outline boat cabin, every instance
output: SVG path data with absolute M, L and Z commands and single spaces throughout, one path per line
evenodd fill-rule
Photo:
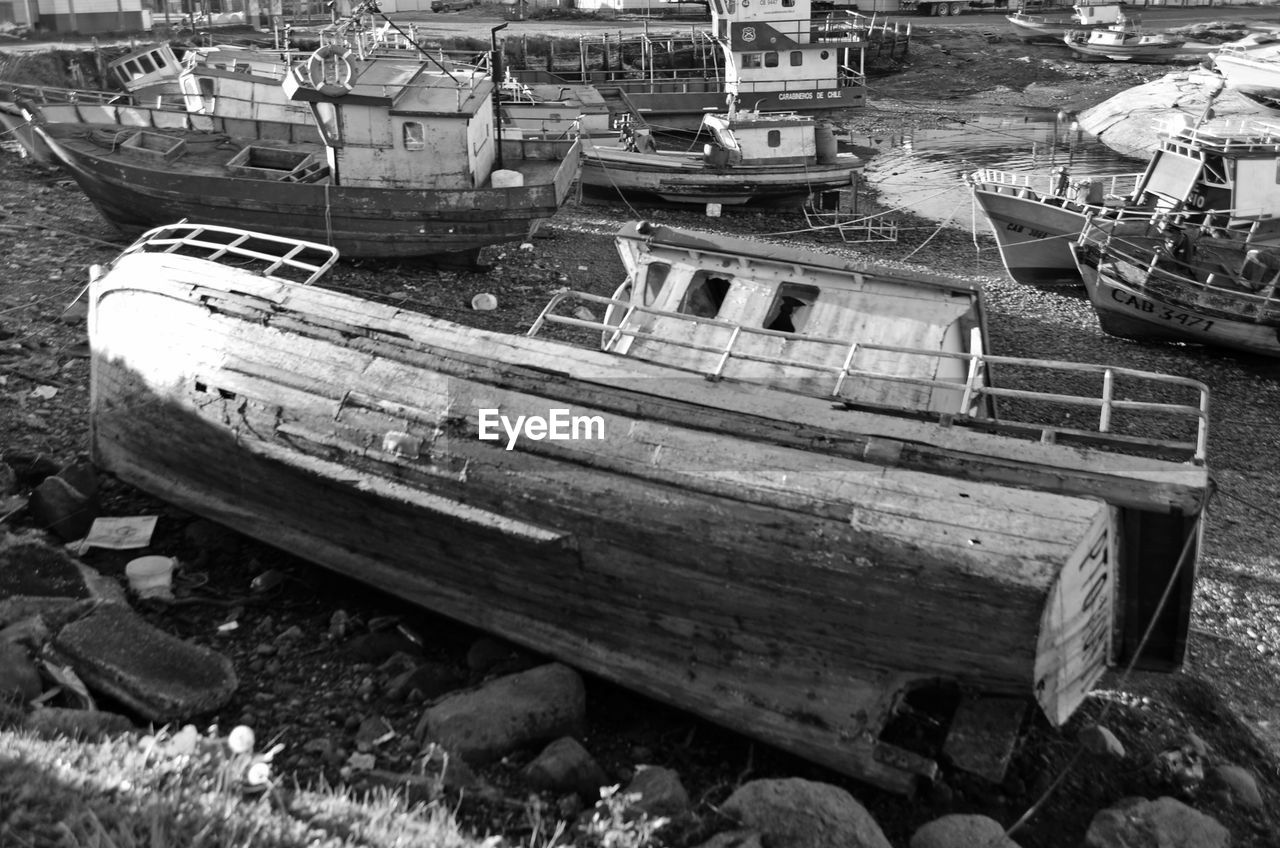
M 178 80 L 186 110 L 194 114 L 215 115 L 226 121 L 227 130 L 230 134 L 264 137 L 300 137 L 297 130 L 281 131 L 273 135 L 274 125 L 281 124 L 312 128 L 311 110 L 308 105 L 290 100 L 283 92 L 281 84 L 290 66 L 276 54 L 266 54 L 253 51 L 235 51 L 219 50 L 200 57 L 183 68 Z M 310 140 L 320 143 L 318 132 Z
M 1190 222 L 1226 227 L 1272 218 L 1280 207 L 1280 125 L 1252 119 L 1226 121 L 1194 126 L 1187 119 L 1174 126 L 1160 145 L 1137 185 L 1133 197 L 1138 204 L 1157 211 L 1175 211 L 1186 214 Z M 1255 229 L 1255 235 L 1264 238 L 1280 235 L 1280 222 L 1272 220 Z M 1198 210 L 1216 210 L 1211 213 L 1198 213 Z
M 1074 11 L 1073 20 L 1082 25 L 1094 26 L 1118 23 L 1124 18 L 1122 3 L 1078 3 L 1073 6 Z
M 860 407 L 938 413 L 974 414 L 976 403 L 965 382 L 980 386 L 988 383 L 975 362 L 984 353 L 985 323 L 978 286 L 930 275 L 899 275 L 886 269 L 778 246 L 740 250 L 745 240 L 719 237 L 706 239 L 640 222 L 625 227 L 618 237 L 618 248 L 629 275 L 610 301 L 603 323 L 603 350 L 685 369 L 715 379 L 741 380 L 805 394 L 832 397 Z
M 307 103 L 329 153 L 329 165 L 338 182 L 347 186 L 428 189 L 471 189 L 484 187 L 493 174 L 497 157 L 493 102 L 494 86 L 489 76 L 475 71 L 441 69 L 419 61 L 399 61 L 388 58 L 342 66 L 346 59 L 339 56 L 338 70 L 315 71 L 315 62 L 297 68 L 285 77 L 284 86 L 289 99 Z
M 864 36 L 855 30 L 842 33 L 814 31 L 811 0 L 747 3 L 730 0 L 710 0 L 713 38 L 727 48 L 724 52 L 724 93 L 753 109 L 764 103 L 770 111 L 791 107 L 846 108 L 860 106 L 865 102 Z
M 739 165 L 796 165 L 834 162 L 836 153 L 835 139 L 828 124 L 819 124 L 813 117 L 784 113 L 730 112 L 703 116 L 703 126 L 712 136 L 712 142 L 705 145 L 704 156 L 709 165 L 720 167 Z M 820 150 L 818 141 L 819 130 L 823 130 L 825 143 Z
M 174 91 L 181 68 L 181 64 L 169 44 L 165 42 L 142 47 L 108 63 L 108 75 L 127 92 L 139 97 L 159 96 Z

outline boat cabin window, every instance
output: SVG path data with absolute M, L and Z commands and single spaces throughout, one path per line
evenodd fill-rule
M 214 97 L 214 79 L 207 77 L 198 77 L 197 80 L 201 96 L 206 97 Z
M 820 59 L 825 61 L 825 60 L 829 59 L 831 55 L 830 51 L 826 50 L 822 50 L 820 53 Z
M 742 55 L 742 64 L 743 68 L 760 68 L 762 65 L 762 54 L 756 53 L 748 53 Z
M 670 263 L 650 262 L 646 268 L 645 284 L 643 290 L 643 305 L 650 306 L 655 302 L 664 288 L 671 269 Z
M 779 67 L 779 54 L 775 52 L 771 52 L 764 55 L 764 65 L 767 67 Z
M 767 146 L 770 148 L 776 148 L 781 146 L 781 130 L 769 130 L 767 134 Z
M 704 272 L 699 272 L 692 280 L 677 310 L 678 312 L 696 317 L 716 318 L 730 288 L 731 279 L 712 276 Z
M 405 150 L 423 150 L 426 146 L 424 125 L 420 122 L 414 121 L 405 121 L 403 125 L 403 145 Z
M 794 67 L 801 66 L 803 63 L 803 51 L 791 51 L 790 56 L 790 65 Z
M 795 6 L 797 0 L 782 0 L 782 7 L 787 8 L 791 8 Z
M 791 283 L 785 283 L 780 286 L 773 302 L 765 317 L 764 329 L 792 333 L 804 333 L 807 324 L 820 291 L 816 286 Z

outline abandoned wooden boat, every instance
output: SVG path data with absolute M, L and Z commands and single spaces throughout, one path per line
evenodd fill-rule
M 562 206 L 579 171 L 579 143 L 573 138 L 503 134 L 495 125 L 494 84 L 488 75 L 437 68 L 428 63 L 382 60 L 352 65 L 339 48 L 320 48 L 306 67 L 284 77 L 283 86 L 289 99 L 309 105 L 313 122 L 306 125 L 248 119 L 240 120 L 137 108 L 85 107 L 79 104 L 28 104 L 35 131 L 108 220 L 125 231 L 191 217 L 231 226 L 268 227 L 285 235 L 334 245 L 351 257 L 435 256 L 472 263 L 482 247 L 527 237 Z
M 781 245 L 634 223 L 617 235 L 627 276 L 613 296 L 560 292 L 524 337 L 478 329 L 326 289 L 316 282 L 337 257 L 332 248 L 235 230 L 180 224 L 147 233 L 91 282 L 91 444 L 96 463 L 156 496 L 364 582 L 861 779 L 904 793 L 936 774 L 931 751 L 911 751 L 879 738 L 904 699 L 941 681 L 1034 699 L 1054 723 L 1069 717 L 1109 662 L 1172 669 L 1182 661 L 1206 488 L 1207 390 L 1192 381 L 1117 368 L 994 357 L 986 350 L 980 290 L 974 283 L 889 269 Z M 991 369 L 1030 375 L 1021 388 L 992 386 Z M 996 399 L 1012 414 L 993 416 Z
M 1080 280 L 1070 249 L 1090 217 L 1100 220 L 1180 210 L 1220 227 L 1248 230 L 1262 245 L 1280 239 L 1280 187 L 1273 178 L 1280 163 L 1280 124 L 1249 119 L 1195 124 L 1180 122 L 1168 129 L 1143 174 L 1071 177 L 1063 167 L 1053 174 L 1025 174 L 985 168 L 968 176 L 976 203 L 988 219 L 1007 271 L 1014 280 L 1031 283 L 1055 280 Z
M 1275 289 L 1280 276 L 1280 249 L 1256 247 L 1244 236 L 1183 223 L 1160 215 L 1145 220 L 1087 225 L 1072 249 L 1102 328 L 1110 334 L 1126 338 L 1197 343 L 1230 348 L 1280 358 L 1280 302 Z
M 511 73 L 523 83 L 561 86 L 590 85 L 607 97 L 617 116 L 634 116 L 660 130 L 698 131 L 704 114 L 724 112 L 730 96 L 747 109 L 764 112 L 824 112 L 865 106 L 865 34 L 862 30 L 831 27 L 813 20 L 811 0 L 782 3 L 743 3 L 732 0 L 710 0 L 711 23 L 689 34 L 639 35 L 636 48 L 641 59 L 639 66 L 610 69 L 607 56 L 604 70 L 588 67 L 588 39 L 583 39 L 580 69 L 553 73 L 543 69 L 513 68 Z M 694 67 L 681 67 L 674 59 L 685 52 L 703 57 Z M 621 43 L 612 48 L 604 44 L 606 54 L 624 49 Z
M 1073 29 L 1064 34 L 1063 41 L 1077 56 L 1093 59 L 1157 63 L 1169 61 L 1179 53 L 1186 41 L 1163 33 L 1156 33 L 1143 30 L 1137 19 L 1121 17 L 1111 25 L 1086 29 Z
M 808 116 L 793 114 L 732 111 L 704 116 L 703 128 L 709 140 L 702 151 L 658 150 L 647 127 L 625 127 L 617 144 L 584 138 L 581 180 L 584 188 L 631 198 L 656 198 L 673 202 L 735 204 L 799 200 L 850 185 L 863 161 L 852 154 L 839 154 L 831 127 Z
M 1113 24 L 1123 15 L 1123 3 L 1083 3 L 1074 5 L 1071 12 L 1060 10 L 1055 13 L 1034 13 L 1021 9 L 1005 17 L 1018 37 L 1025 41 L 1061 41 L 1070 30 L 1083 31 Z

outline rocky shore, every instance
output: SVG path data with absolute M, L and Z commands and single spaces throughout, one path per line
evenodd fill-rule
M 529 839 L 529 792 L 547 816 L 575 821 L 601 785 L 638 786 L 671 822 L 659 836 L 676 846 L 701 844 L 723 830 L 739 832 L 715 844 L 774 844 L 934 846 L 974 844 L 982 824 L 951 821 L 971 842 L 942 842 L 919 830 L 939 818 L 980 814 L 1005 829 L 1033 810 L 1011 838 L 1025 848 L 1127 845 L 1148 822 L 1164 822 L 1188 846 L 1277 845 L 1271 813 L 1280 795 L 1280 584 L 1273 504 L 1280 492 L 1280 365 L 1227 352 L 1125 341 L 1102 334 L 1082 289 L 1023 287 L 1006 279 L 989 235 L 944 228 L 901 214 L 901 241 L 864 249 L 809 230 L 798 211 L 737 212 L 710 219 L 696 211 L 575 203 L 564 209 L 540 238 L 487 251 L 485 272 L 442 271 L 420 263 L 343 263 L 328 285 L 490 330 L 524 331 L 556 288 L 566 286 L 610 294 L 623 275 L 611 238 L 622 222 L 640 217 L 674 225 L 721 231 L 978 278 L 986 291 L 992 347 L 1000 354 L 1113 364 L 1192 377 L 1209 385 L 1212 400 L 1209 463 L 1219 487 L 1210 507 L 1186 668 L 1179 675 L 1115 675 L 1064 729 L 1030 721 L 1004 783 L 993 784 L 948 768 L 943 781 L 914 800 L 886 795 L 561 667 L 321 571 L 283 552 L 237 536 L 105 477 L 94 479 L 93 511 L 103 516 L 158 516 L 155 532 L 145 550 L 90 549 L 80 559 L 95 571 L 123 585 L 125 562 L 144 552 L 177 559 L 173 602 L 126 599 L 142 623 L 229 660 L 237 685 L 217 705 L 175 720 L 229 728 L 242 723 L 282 747 L 272 762 L 273 773 L 298 780 L 421 789 L 426 737 L 448 738 L 445 706 L 470 684 L 493 704 L 510 704 L 512 688 L 532 684 L 554 719 L 531 735 L 505 739 L 447 786 L 463 819 L 480 833 L 504 834 L 511 845 Z M 7 154 L 0 159 L 0 433 L 1 530 L 46 534 L 49 515 L 31 507 L 34 491 L 87 448 L 87 349 L 82 291 L 89 265 L 107 263 L 127 242 L 101 220 L 70 179 Z M 1101 101 L 1098 78 L 1040 75 L 1008 87 L 934 102 L 935 110 L 906 108 L 925 92 L 906 68 L 902 76 L 872 81 L 879 94 L 870 108 L 848 119 L 855 129 L 908 128 L 990 108 L 992 100 L 1033 97 L 1035 85 L 1060 90 L 1062 108 Z M 920 38 L 916 70 L 929 61 L 935 76 L 972 65 L 967 30 L 952 43 L 943 32 Z M 782 833 L 821 814 L 842 823 L 830 833 Z M 479 292 L 495 295 L 497 310 L 477 312 L 469 304 Z M 0 688 L 21 662 L 0 651 Z M 787 806 L 794 812 L 769 822 L 751 812 Z M 903 732 L 928 737 L 926 722 Z M 1111 86 L 1135 83 L 1118 73 Z M 474 703 L 460 712 L 485 715 Z

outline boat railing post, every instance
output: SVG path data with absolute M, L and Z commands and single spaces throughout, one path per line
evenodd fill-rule
M 732 355 L 732 351 L 741 332 L 741 325 L 735 325 L 717 366 L 713 372 L 708 377 L 713 380 L 717 380 L 721 379 L 728 362 Z
M 1108 368 L 1103 373 L 1103 393 L 1100 411 L 1099 432 L 1106 433 L 1110 431 L 1113 393 L 1114 389 L 1114 375 L 1112 369 Z
M 850 345 L 844 361 L 840 370 L 836 384 L 832 394 L 837 397 L 841 395 L 844 382 L 851 372 L 852 364 L 857 352 L 859 346 L 859 342 L 855 342 Z
M 960 407 L 962 414 L 971 417 L 975 417 L 972 409 L 977 391 L 976 384 L 982 358 L 982 354 L 970 354 L 969 359 L 969 366 Z

